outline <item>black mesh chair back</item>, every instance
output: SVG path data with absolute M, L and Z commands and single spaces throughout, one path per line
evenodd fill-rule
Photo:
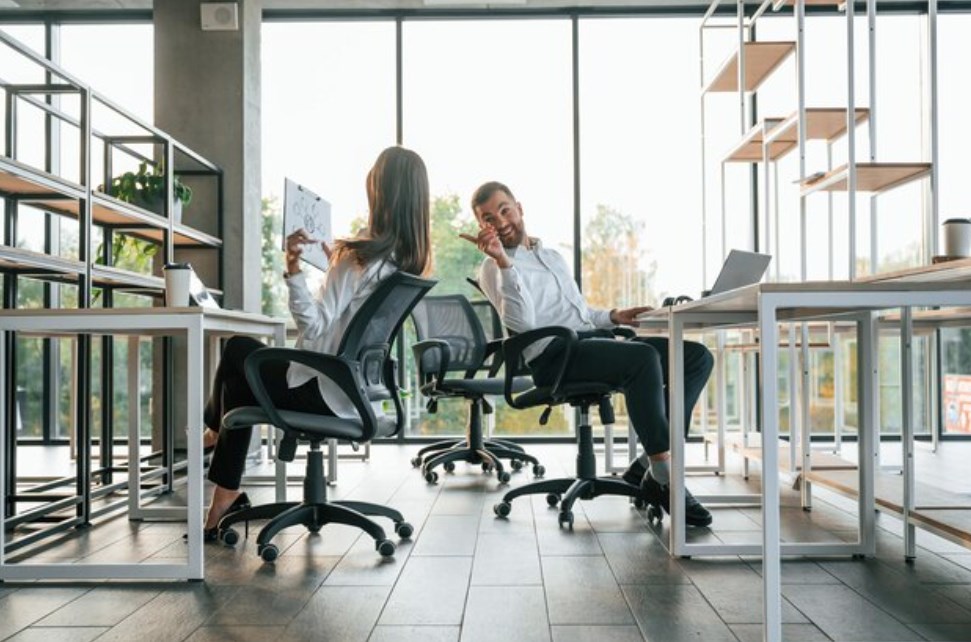
M 397 413 L 396 432 L 402 424 L 403 412 L 398 393 L 391 350 L 394 341 L 407 317 L 437 281 L 422 278 L 403 272 L 396 272 L 381 282 L 355 314 L 342 337 L 337 353 L 339 357 L 359 362 L 366 396 L 372 402 L 393 400 Z
M 417 304 L 412 314 L 418 340 L 435 339 L 447 342 L 449 351 L 448 364 L 446 372 L 466 372 L 472 374 L 481 368 L 485 359 L 488 339 L 485 334 L 481 323 L 471 303 L 463 295 L 443 295 L 426 297 Z M 421 357 L 420 370 L 425 373 L 433 373 L 439 370 L 440 366 L 439 352 L 426 352 Z
M 257 538 L 257 549 L 264 561 L 274 561 L 280 550 L 271 540 L 281 529 L 301 524 L 314 533 L 327 523 L 341 523 L 362 529 L 374 539 L 377 550 L 384 557 L 393 556 L 396 547 L 372 516 L 386 517 L 394 522 L 396 535 L 409 538 L 413 530 L 398 511 L 387 506 L 361 501 L 329 501 L 323 471 L 323 454 L 319 446 L 325 439 L 339 439 L 362 443 L 376 436 L 387 436 L 401 430 L 403 414 L 395 376 L 395 362 L 391 354 L 392 344 L 402 325 L 417 303 L 437 282 L 398 271 L 380 282 L 353 316 L 341 339 L 336 355 L 296 349 L 269 347 L 254 351 L 245 362 L 246 377 L 259 406 L 235 408 L 223 417 L 223 430 L 269 422 L 283 432 L 276 456 L 280 461 L 294 461 L 298 440 L 309 443 L 302 501 L 258 505 L 226 514 L 219 523 L 219 537 L 224 544 L 235 545 L 240 535 L 232 528 L 233 524 L 254 519 L 269 519 Z M 263 379 L 266 364 L 279 361 L 302 364 L 319 372 L 336 384 L 353 404 L 359 417 L 348 417 L 277 408 L 268 395 Z M 374 408 L 388 400 L 393 400 L 395 415 Z
M 520 470 L 526 462 L 533 464 L 535 474 L 542 476 L 544 468 L 518 444 L 499 438 L 486 438 L 483 433 L 482 414 L 491 414 L 493 409 L 487 397 L 503 395 L 505 388 L 504 380 L 496 376 L 502 364 L 501 341 L 491 340 L 489 335 L 501 334 L 501 328 L 494 317 L 491 305 L 486 301 L 472 303 L 462 294 L 425 297 L 415 308 L 412 314 L 418 340 L 412 347 L 417 362 L 422 394 L 428 398 L 428 412 L 437 412 L 438 399 L 460 397 L 470 401 L 470 409 L 465 438 L 434 443 L 419 450 L 412 463 L 422 468 L 423 475 L 431 484 L 438 480 L 438 474 L 432 469 L 441 464 L 448 473 L 455 470 L 454 462 L 461 461 L 481 464 L 485 470 L 495 469 L 500 483 L 509 482 L 510 476 L 499 459 L 509 459 L 512 470 Z M 521 378 L 509 384 L 515 391 L 522 391 L 532 386 L 531 381 Z M 482 370 L 489 370 L 486 376 L 475 376 Z

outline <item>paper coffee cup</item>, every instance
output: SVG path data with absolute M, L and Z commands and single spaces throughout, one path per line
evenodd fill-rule
M 944 229 L 945 250 L 945 254 L 950 257 L 964 257 L 971 256 L 971 219 L 965 218 L 952 218 L 947 220 L 942 224 Z
M 189 263 L 174 263 L 165 265 L 164 269 L 165 281 L 165 294 L 167 307 L 187 307 L 189 304 L 191 267 Z

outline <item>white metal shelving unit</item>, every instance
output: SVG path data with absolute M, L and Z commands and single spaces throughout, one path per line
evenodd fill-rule
M 4 101 L 4 146 L 0 153 L 0 196 L 4 209 L 4 235 L 0 250 L 0 269 L 4 283 L 3 308 L 18 308 L 17 287 L 22 277 L 51 284 L 50 307 L 57 306 L 58 283 L 77 286 L 77 308 L 111 307 L 114 292 L 132 292 L 161 301 L 164 289 L 160 263 L 184 260 L 188 252 L 214 251 L 213 270 L 204 274 L 216 298 L 222 296 L 222 171 L 217 165 L 126 110 L 1 30 L 0 48 L 30 68 L 42 82 L 29 83 L 0 78 L 0 92 Z M 3 499 L 5 524 L 12 534 L 4 541 L 6 555 L 115 510 L 124 510 L 128 501 L 108 497 L 126 488 L 127 480 L 119 482 L 125 463 L 113 464 L 111 417 L 111 404 L 103 404 L 100 469 L 92 469 L 91 436 L 92 397 L 91 378 L 101 376 L 103 398 L 112 398 L 111 337 L 102 338 L 102 370 L 93 372 L 90 334 L 73 337 L 76 375 L 71 429 L 77 448 L 76 475 L 35 485 L 17 485 L 15 403 L 4 409 L 1 425 L 10 446 L 2 455 L 7 494 Z M 116 170 L 142 162 L 164 169 L 167 196 L 159 213 L 122 201 L 106 192 Z M 58 229 L 57 221 L 73 221 L 79 231 L 75 256 L 64 255 L 53 241 L 41 251 L 17 246 L 19 218 L 28 210 L 41 215 L 49 228 Z M 117 233 L 149 242 L 157 253 L 153 272 L 145 273 L 113 265 L 112 242 Z M 177 175 L 190 182 L 196 194 L 193 213 L 207 207 L 212 230 L 202 231 L 174 218 L 174 180 Z M 44 119 L 42 164 L 27 162 L 17 145 L 25 142 L 19 117 L 24 110 L 38 111 Z M 185 462 L 174 464 L 172 434 L 170 430 L 158 456 L 164 463 L 148 475 L 165 483 L 145 491 L 151 496 L 172 487 L 175 472 L 185 467 Z M 17 333 L 4 331 L 2 339 L 7 358 L 3 364 L 7 399 L 14 399 L 18 375 L 15 365 Z M 61 165 L 58 149 L 61 139 L 77 145 L 78 155 Z M 18 534 L 18 525 L 50 523 Z M 48 500 L 59 487 L 68 491 L 65 498 Z M 96 250 L 94 232 L 101 230 L 101 250 Z M 16 510 L 27 501 L 26 510 Z

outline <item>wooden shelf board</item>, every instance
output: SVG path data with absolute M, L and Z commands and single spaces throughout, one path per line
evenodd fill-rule
M 811 454 L 811 471 L 824 470 L 853 471 L 857 470 L 857 464 L 828 452 L 813 450 Z M 786 472 L 791 472 L 789 465 L 789 447 L 788 443 L 780 441 L 778 449 L 779 470 Z M 748 459 L 761 460 L 761 447 L 742 447 L 740 443 L 734 449 Z M 796 471 L 801 470 L 801 460 L 796 460 Z M 758 435 L 753 435 L 752 439 L 759 439 Z
M 844 4 L 845 0 L 804 0 L 804 6 L 829 6 L 840 7 Z M 774 11 L 778 11 L 785 6 L 795 6 L 797 0 L 774 0 L 772 6 Z
M 860 277 L 856 281 L 867 282 L 907 282 L 914 281 L 918 282 L 937 281 L 958 281 L 971 280 L 971 258 L 965 258 L 946 262 L 909 268 Z
M 164 279 L 157 276 L 133 272 L 112 266 L 94 265 L 92 269 L 92 277 L 96 285 L 114 287 L 128 287 L 144 289 L 160 292 L 164 290 Z
M 15 197 L 23 195 L 55 195 L 68 194 L 73 198 L 80 198 L 84 193 L 84 188 L 59 176 L 38 170 L 15 160 L 5 157 L 0 157 L 0 195 Z
M 757 163 L 762 161 L 763 157 L 762 145 L 766 134 L 779 124 L 783 120 L 778 118 L 767 118 L 752 127 L 741 140 L 724 158 L 723 162 Z
M 745 69 L 744 90 L 753 91 L 795 50 L 795 43 L 790 41 L 764 41 L 744 43 Z M 729 92 L 738 90 L 737 77 L 738 53 L 736 50 L 724 63 L 712 79 L 704 88 L 704 92 Z
M 857 192 L 882 192 L 928 175 L 931 171 L 931 163 L 857 163 Z M 848 166 L 844 165 L 827 173 L 822 177 L 811 182 L 802 182 L 802 194 L 807 195 L 817 191 L 846 191 L 848 180 Z
M 845 134 L 847 109 L 843 108 L 806 108 L 806 139 L 831 141 Z M 771 160 L 777 160 L 797 147 L 799 137 L 798 110 L 784 119 L 770 134 L 770 156 Z M 869 109 L 861 108 L 855 110 L 856 115 L 855 122 L 859 124 L 866 121 L 869 117 Z
M 92 216 L 94 224 L 115 226 L 124 225 L 142 225 L 160 227 L 167 227 L 166 219 L 146 210 L 136 207 L 113 198 L 96 194 L 92 200 Z M 77 219 L 80 213 L 80 200 L 70 200 L 46 198 L 32 198 L 22 201 L 26 204 L 53 213 Z
M 923 525 L 948 535 L 954 540 L 971 546 L 971 509 L 967 509 L 971 502 L 971 493 L 956 493 L 918 482 L 916 484 L 916 507 L 911 519 L 919 525 Z M 877 507 L 899 515 L 903 514 L 903 479 L 899 474 L 880 472 L 875 475 L 875 494 Z M 858 496 L 858 474 L 854 471 L 820 470 L 812 470 L 807 477 L 811 482 L 830 488 L 853 499 Z
M 32 270 L 36 270 L 40 273 L 59 273 L 63 275 L 70 275 L 72 279 L 76 279 L 77 275 L 84 273 L 84 265 L 79 261 L 73 259 L 36 252 L 21 248 L 5 246 L 0 246 L 0 269 L 8 270 L 23 273 L 28 273 Z

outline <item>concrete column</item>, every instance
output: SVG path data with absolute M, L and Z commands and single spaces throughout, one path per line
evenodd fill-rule
M 157 0 L 154 4 L 155 96 L 155 121 L 157 126 L 221 167 L 224 171 L 223 280 L 225 306 L 259 313 L 261 305 L 261 127 L 260 43 L 262 0 L 242 0 L 238 1 L 239 29 L 234 31 L 203 31 L 200 27 L 200 0 Z M 194 203 L 183 213 L 186 223 L 218 235 L 211 198 L 198 204 Z M 191 256 L 192 263 L 206 262 L 204 256 Z
M 261 120 L 260 49 L 262 0 L 238 0 L 239 29 L 231 31 L 202 31 L 199 0 L 154 0 L 155 125 L 223 169 L 223 230 L 217 229 L 216 200 L 211 192 L 215 181 L 186 180 L 199 194 L 182 214 L 184 223 L 223 238 L 222 270 L 216 261 L 218 253 L 211 250 L 180 251 L 175 258 L 190 261 L 208 285 L 215 285 L 221 271 L 224 307 L 261 312 Z M 183 427 L 202 418 L 187 418 L 179 384 L 170 403 L 176 447 L 185 443 Z M 184 343 L 177 341 L 173 364 L 177 385 L 185 368 Z M 161 446 L 161 407 L 154 406 L 153 442 Z M 155 390 L 163 390 L 159 373 L 153 383 Z

